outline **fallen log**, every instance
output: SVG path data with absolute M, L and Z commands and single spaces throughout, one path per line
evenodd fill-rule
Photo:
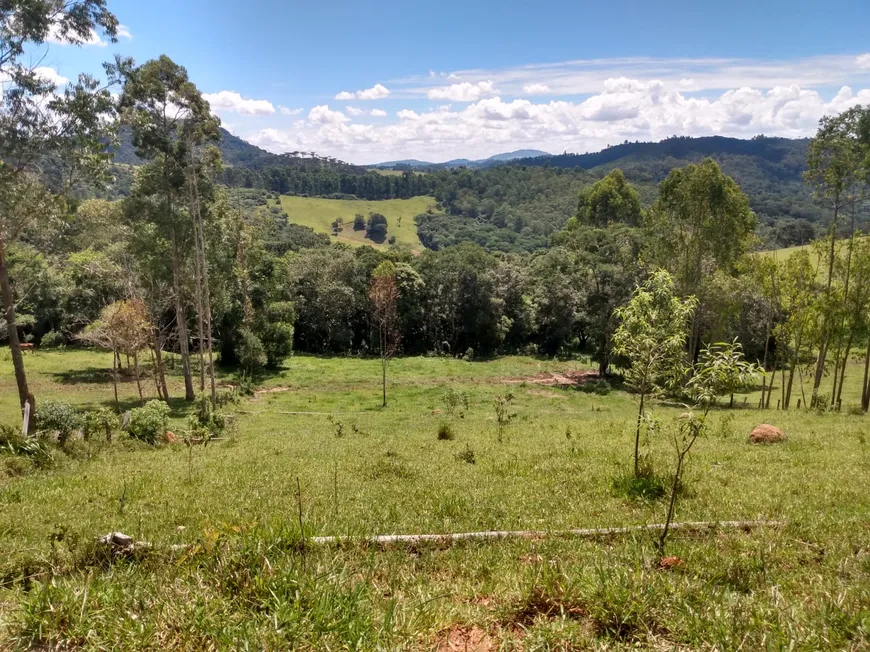
M 434 543 L 446 545 L 465 540 L 516 539 L 540 539 L 548 537 L 563 537 L 596 538 L 643 532 L 659 532 L 664 529 L 665 524 L 648 524 L 643 525 L 619 527 L 555 530 L 489 531 L 434 534 L 400 534 L 353 537 L 349 536 L 318 536 L 307 539 L 309 543 L 325 545 L 358 544 L 372 544 L 377 545 Z M 717 521 L 674 523 L 670 525 L 670 530 L 694 531 L 736 529 L 748 530 L 761 527 L 779 528 L 785 525 L 785 521 L 765 520 L 749 520 L 747 521 Z

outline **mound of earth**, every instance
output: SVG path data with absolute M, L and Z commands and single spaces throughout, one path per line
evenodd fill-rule
M 762 424 L 755 427 L 751 433 L 749 439 L 750 443 L 763 444 L 772 443 L 776 443 L 784 441 L 786 437 L 782 430 L 775 426 L 767 424 Z

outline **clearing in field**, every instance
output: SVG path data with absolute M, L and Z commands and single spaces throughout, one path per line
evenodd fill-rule
M 332 235 L 332 224 L 339 216 L 344 222 L 344 228 L 335 239 L 352 245 L 361 245 L 366 244 L 380 248 L 389 247 L 388 242 L 378 244 L 365 237 L 365 230 L 354 230 L 353 223 L 355 214 L 361 214 L 367 219 L 370 213 L 381 213 L 387 218 L 388 224 L 387 236 L 395 236 L 397 244 L 409 246 L 414 252 L 421 252 L 424 248 L 419 239 L 414 218 L 436 204 L 433 197 L 424 196 L 407 199 L 395 199 L 374 201 L 362 200 L 345 200 L 286 196 L 281 196 L 281 206 L 287 213 L 291 222 L 310 227 L 316 231 Z
M 667 508 L 655 482 L 640 496 L 626 491 L 636 409 L 634 397 L 593 376 L 588 382 L 539 384 L 540 379 L 586 379 L 590 370 L 581 363 L 510 357 L 484 362 L 428 357 L 395 359 L 391 364 L 388 408 L 380 409 L 380 361 L 371 359 L 296 356 L 260 383 L 267 390 L 234 404 L 235 432 L 207 446 L 145 445 L 117 432 L 112 442 L 74 439 L 50 458 L 0 455 L 0 645 L 47 649 L 277 649 L 783 649 L 864 649 L 870 642 L 870 498 L 863 481 L 870 469 L 866 419 L 858 415 L 734 407 L 715 409 L 710 434 L 693 451 L 676 510 L 677 521 L 779 520 L 786 526 L 675 533 L 662 560 L 650 532 L 581 539 L 542 535 L 531 539 L 419 543 L 382 547 L 353 541 L 367 535 L 612 527 L 660 523 Z M 62 400 L 78 406 L 113 406 L 108 354 L 72 350 L 28 354 L 27 363 L 38 400 Z M 660 403 L 652 408 L 662 428 L 650 435 L 644 457 L 664 482 L 674 462 L 668 427 L 684 408 Z M 0 410 L 4 424 L 18 419 L 8 353 L 0 353 Z M 749 432 L 761 422 L 775 423 L 789 436 L 785 443 L 762 446 L 747 443 Z M 148 544 L 107 554 L 96 537 L 119 531 Z M 514 417 L 498 442 L 495 399 L 508 393 Z M 174 401 L 170 427 L 183 438 L 193 406 Z M 128 379 L 120 390 L 124 410 L 137 404 L 135 383 Z M 314 536 L 349 537 L 341 546 L 315 544 Z M 169 390 L 178 397 L 182 379 L 173 373 Z

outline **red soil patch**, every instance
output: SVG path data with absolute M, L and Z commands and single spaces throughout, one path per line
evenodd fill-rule
M 577 386 L 592 380 L 597 380 L 601 377 L 597 372 L 589 370 L 570 370 L 562 372 L 543 372 L 527 377 L 514 377 L 502 379 L 501 382 L 505 384 L 519 384 L 524 383 L 535 384 L 545 386 Z

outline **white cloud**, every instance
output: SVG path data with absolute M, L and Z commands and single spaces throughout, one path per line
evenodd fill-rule
M 117 38 L 124 38 L 132 40 L 132 35 L 128 26 L 119 23 L 117 30 Z
M 268 101 L 243 98 L 240 94 L 234 91 L 221 91 L 217 93 L 207 94 L 203 94 L 203 98 L 211 105 L 212 110 L 219 113 L 224 112 L 238 113 L 248 115 L 270 115 L 275 113 L 275 107 Z
M 327 124 L 334 124 L 346 122 L 350 119 L 339 111 L 333 111 L 329 109 L 328 105 L 318 105 L 311 109 L 308 115 L 308 121 L 312 123 Z
M 390 90 L 378 82 L 371 88 L 358 91 L 354 93 L 346 91 L 341 91 L 333 98 L 340 101 L 348 101 L 356 99 L 364 101 L 382 99 L 390 95 Z
M 292 109 L 288 107 L 284 106 L 279 106 L 278 108 L 281 115 L 286 116 L 293 116 L 298 115 L 302 113 L 304 109 L 302 108 L 294 108 Z
M 54 69 L 50 67 L 38 67 L 34 69 L 34 73 L 41 79 L 47 82 L 49 82 L 58 86 L 62 86 L 68 83 L 69 79 L 61 75 Z
M 384 111 L 376 108 L 369 110 L 354 106 L 348 105 L 350 106 L 345 106 L 345 111 L 352 116 L 361 116 L 384 117 L 388 114 Z
M 814 134 L 821 116 L 836 113 L 856 104 L 870 104 L 870 84 L 858 87 L 843 86 L 834 95 L 792 84 L 763 89 L 741 86 L 700 97 L 670 87 L 664 80 L 644 80 L 620 76 L 603 80 L 596 92 L 583 100 L 538 102 L 518 98 L 486 97 L 454 108 L 446 104 L 428 111 L 403 109 L 396 112 L 397 120 L 355 125 L 343 111 L 331 111 L 327 105 L 313 108 L 306 119 L 285 130 L 263 130 L 248 137 L 255 143 L 273 151 L 314 151 L 359 163 L 410 157 L 437 161 L 458 157 L 481 158 L 503 151 L 532 147 L 552 151 L 593 151 L 626 140 L 656 141 L 674 135 L 696 136 L 717 135 L 747 138 L 760 133 L 770 136 L 803 137 Z
M 607 79 L 618 78 L 641 80 L 659 79 L 667 91 L 718 92 L 743 87 L 768 89 L 778 86 L 798 85 L 803 88 L 830 90 L 845 84 L 870 83 L 870 52 L 857 54 L 828 55 L 788 60 L 772 60 L 721 58 L 667 58 L 635 57 L 577 60 L 518 66 L 499 69 L 472 69 L 452 71 L 447 79 L 458 78 L 473 87 L 481 83 L 491 82 L 497 91 L 481 94 L 470 101 L 497 94 L 503 97 L 519 97 L 532 94 L 525 89 L 538 85 L 547 87 L 550 94 L 559 96 L 588 95 L 598 93 Z M 395 97 L 404 98 L 432 97 L 433 81 L 427 74 L 390 81 Z M 436 97 L 446 97 L 446 86 L 435 91 Z M 460 95 L 460 90 L 454 90 L 454 95 Z
M 494 94 L 497 92 L 492 81 L 482 81 L 475 84 L 467 82 L 432 88 L 428 90 L 427 95 L 430 100 L 447 100 L 459 102 L 472 102 L 477 100 L 482 97 Z
M 357 99 L 364 100 L 371 100 L 382 99 L 390 95 L 390 91 L 386 87 L 378 83 L 374 87 L 357 92 Z
M 535 95 L 546 94 L 550 93 L 550 88 L 545 84 L 534 83 L 532 84 L 528 84 L 523 87 L 523 93 L 530 95 Z

